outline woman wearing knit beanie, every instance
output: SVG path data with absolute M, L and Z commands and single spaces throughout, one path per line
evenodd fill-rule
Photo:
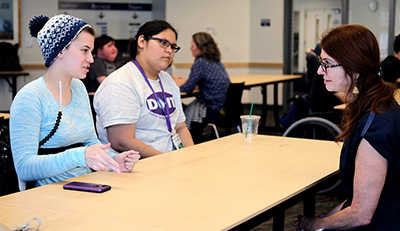
M 91 52 L 93 48 L 94 38 L 94 30 L 89 24 L 78 18 L 68 15 L 57 15 L 49 19 L 45 16 L 34 17 L 30 22 L 29 28 L 32 36 L 37 38 L 45 63 L 48 69 L 44 75 L 29 83 L 20 90 L 13 101 L 10 112 L 10 135 L 13 157 L 18 177 L 21 182 L 34 182 L 34 186 L 40 186 L 64 180 L 89 173 L 93 171 L 106 170 L 112 170 L 119 174 L 123 172 L 130 172 L 140 157 L 136 151 L 129 151 L 119 154 L 108 153 L 109 144 L 101 144 L 97 137 L 94 126 L 87 92 L 81 79 L 85 78 L 93 59 Z

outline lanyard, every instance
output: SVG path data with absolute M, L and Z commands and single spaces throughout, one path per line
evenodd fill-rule
M 169 132 L 172 132 L 172 129 L 170 117 L 168 104 L 164 89 L 160 78 L 158 76 L 159 82 L 161 87 L 164 100 L 164 109 L 162 106 L 163 100 L 158 97 L 155 92 L 150 83 L 146 75 L 143 70 L 140 66 L 138 62 L 136 60 L 132 60 L 132 61 L 137 67 L 140 71 L 146 82 L 150 88 L 153 93 L 153 95 L 158 102 L 158 106 L 162 111 L 165 117 Z M 166 113 L 165 111 L 166 108 Z

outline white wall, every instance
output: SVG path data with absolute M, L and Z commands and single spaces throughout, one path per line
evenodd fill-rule
M 279 0 L 206 0 L 198 1 L 176 0 L 166 0 L 166 20 L 170 22 L 173 26 L 177 28 L 179 35 L 178 42 L 182 49 L 175 56 L 174 61 L 180 63 L 192 63 L 194 59 L 191 54 L 190 49 L 191 36 L 196 32 L 205 31 L 211 33 L 218 44 L 222 55 L 222 62 L 241 62 L 245 63 L 252 62 L 262 62 L 283 63 L 283 1 Z M 282 68 L 226 68 L 229 76 L 252 74 L 282 74 Z M 242 101 L 248 103 L 253 101 L 261 105 L 262 99 L 260 93 L 260 89 L 256 88 L 249 92 L 245 91 Z M 178 69 L 176 73 L 180 76 L 186 77 L 190 74 L 190 69 Z M 260 21 L 265 18 L 271 19 L 271 27 L 260 27 Z M 270 89 L 268 98 L 271 105 L 272 103 L 272 89 Z
M 199 1 L 179 0 L 165 0 L 166 12 L 166 18 L 178 31 L 179 35 L 178 42 L 182 49 L 175 57 L 175 62 L 190 63 L 194 61 L 190 51 L 190 42 L 192 34 L 201 31 L 207 31 L 212 33 L 220 48 L 223 62 L 265 62 L 282 63 L 283 59 L 283 1 L 279 0 L 203 0 Z M 28 30 L 28 22 L 33 16 L 42 14 L 52 16 L 58 13 L 58 1 L 50 0 L 21 0 L 21 39 L 22 45 L 19 51 L 20 60 L 22 64 L 43 64 L 44 62 L 36 39 L 31 39 Z M 282 68 L 227 68 L 229 76 L 251 74 L 282 74 Z M 11 102 L 11 95 L 8 91 L 8 86 L 4 80 L 0 80 L 0 110 L 8 110 Z M 26 70 L 31 74 L 27 77 L 18 79 L 18 89 L 34 79 L 44 74 L 46 70 Z M 261 96 L 258 89 L 254 89 L 250 92 L 245 92 L 243 102 L 250 102 L 261 103 Z M 267 18 L 271 20 L 271 27 L 260 27 L 260 18 Z M 178 69 L 178 75 L 187 77 L 190 71 L 189 69 Z M 32 47 L 27 47 L 25 42 L 32 42 Z M 268 98 L 272 99 L 272 91 L 270 89 Z M 125 2 L 129 0 L 115 0 L 115 2 Z M 149 0 L 142 1 L 136 0 L 132 2 L 149 2 Z M 103 2 L 107 0 L 98 0 Z
M 384 59 L 388 54 L 388 34 L 389 26 L 388 28 L 389 16 L 389 0 L 378 0 L 378 9 L 374 12 L 370 11 L 369 6 L 369 1 L 359 0 L 350 0 L 349 5 L 349 24 L 360 24 L 365 26 L 369 28 L 375 35 L 379 42 L 381 59 Z M 397 5 L 399 5 L 399 1 L 397 1 Z M 395 36 L 394 34 L 390 36 Z
M 31 38 L 28 27 L 29 22 L 34 16 L 41 15 L 45 15 L 50 17 L 59 13 L 58 8 L 58 0 L 21 0 L 21 46 L 19 49 L 19 55 L 21 64 L 44 65 L 44 61 L 38 44 L 36 38 Z M 0 111 L 8 111 L 12 102 L 11 89 L 4 79 L 0 79 Z M 22 88 L 27 83 L 45 74 L 45 68 L 40 70 L 24 70 L 29 72 L 29 76 L 25 77 L 19 77 L 17 80 L 17 89 Z M 151 0 L 117 0 L 114 2 L 124 2 L 151 3 Z M 98 0 L 95 2 L 109 2 L 114 0 Z M 27 43 L 31 43 L 31 46 L 27 46 Z M 75 0 L 78 1 L 86 1 L 84 0 Z M 84 17 L 82 17 L 85 21 Z
M 298 69 L 295 71 L 302 72 L 306 72 L 305 53 L 306 49 L 315 47 L 316 43 L 310 45 L 306 45 L 306 35 L 307 29 L 310 31 L 315 28 L 306 28 L 312 25 L 307 25 L 306 20 L 306 12 L 309 10 L 315 10 L 323 12 L 328 12 L 334 9 L 341 8 L 341 0 L 296 0 L 294 6 L 294 11 L 298 12 L 299 17 L 298 18 L 298 24 L 299 40 L 298 63 Z M 327 25 L 321 31 L 321 35 L 329 29 Z M 337 15 L 335 17 L 340 19 L 341 15 Z
M 19 49 L 19 56 L 21 64 L 45 64 L 39 47 L 36 39 L 31 40 L 32 42 L 32 48 L 27 48 L 25 43 L 26 39 L 30 40 L 30 36 L 28 28 L 28 24 L 30 19 L 34 16 L 43 14 L 50 16 L 55 15 L 58 10 L 58 1 L 42 0 L 21 0 L 21 46 Z M 0 79 L 0 111 L 8 111 L 12 101 L 11 90 L 8 85 L 4 79 Z M 17 89 L 19 89 L 27 83 L 31 81 L 44 74 L 46 70 L 26 70 L 31 74 L 26 77 L 19 77 L 17 80 Z
M 175 57 L 175 62 L 192 62 L 193 58 L 190 51 L 190 45 L 191 37 L 194 33 L 202 31 L 210 32 L 218 44 L 221 51 L 222 58 L 224 62 L 229 62 L 248 61 L 249 59 L 249 0 L 220 1 L 210 0 L 195 1 L 179 0 L 167 0 L 166 9 L 166 19 L 178 30 L 179 36 L 178 40 L 182 49 Z
M 250 28 L 249 32 L 250 38 L 250 62 L 264 62 L 281 63 L 283 60 L 283 34 L 284 24 L 283 11 L 284 3 L 280 0 L 251 0 L 250 11 L 249 13 L 250 17 Z M 270 19 L 271 26 L 267 27 L 261 27 L 261 19 Z
M 106 23 L 106 34 L 111 35 L 115 39 L 129 39 L 135 36 L 139 26 L 130 26 L 131 23 L 141 25 L 147 21 L 151 20 L 155 17 L 153 14 L 154 8 L 150 11 L 129 11 L 103 10 L 81 9 L 70 9 L 66 10 L 62 9 L 57 12 L 59 13 L 70 14 L 83 19 L 91 25 L 95 30 L 97 35 L 101 35 L 101 29 L 97 25 L 97 23 Z M 133 3 L 152 4 L 153 0 L 118 0 L 117 3 Z M 62 0 L 62 2 L 88 2 L 88 0 Z M 109 3 L 111 0 L 97 0 L 93 2 L 104 3 Z M 101 13 L 103 18 L 98 17 Z M 134 13 L 137 18 L 133 18 Z

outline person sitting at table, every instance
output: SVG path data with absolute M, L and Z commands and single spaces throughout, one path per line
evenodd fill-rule
M 332 29 L 321 41 L 321 64 L 318 70 L 319 74 L 324 76 L 326 88 L 330 91 L 338 91 L 345 92 L 348 104 L 343 113 L 343 132 L 337 137 L 336 141 L 344 140 L 341 153 L 339 170 L 345 201 L 327 213 L 318 217 L 306 217 L 299 215 L 294 224 L 298 230 L 383 230 L 387 231 L 398 230 L 398 222 L 400 215 L 400 160 L 399 156 L 400 144 L 400 108 L 393 96 L 395 87 L 384 82 L 381 76 L 379 45 L 373 33 L 365 27 L 360 25 L 345 25 Z
M 383 79 L 388 82 L 395 83 L 400 83 L 400 34 L 396 36 L 393 44 L 394 48 L 394 55 L 390 55 L 388 56 L 383 60 L 381 64 L 383 76 Z
M 140 157 L 136 151 L 131 150 L 120 154 L 108 153 L 109 144 L 101 144 L 97 137 L 94 126 L 87 92 L 84 85 L 80 79 L 85 78 L 90 65 L 93 61 L 92 52 L 95 31 L 89 24 L 76 17 L 62 14 L 49 18 L 43 15 L 35 17 L 30 21 L 29 27 L 31 35 L 37 38 L 43 54 L 47 71 L 43 76 L 29 83 L 18 92 L 11 106 L 10 113 L 10 136 L 12 150 L 16 171 L 20 180 L 24 182 L 35 181 L 36 186 L 44 185 L 101 170 L 112 170 L 119 174 L 123 172 L 130 172 Z
M 97 114 L 96 125 L 100 140 L 105 143 L 110 142 L 114 150 L 125 150 L 134 149 L 139 151 L 142 157 L 148 157 L 193 145 L 193 141 L 189 131 L 185 124 L 185 116 L 183 112 L 179 89 L 174 82 L 170 75 L 163 70 L 167 68 L 180 48 L 176 43 L 178 35 L 176 31 L 168 22 L 161 20 L 153 20 L 147 22 L 140 27 L 136 35 L 129 43 L 128 50 L 132 60 L 109 75 L 99 87 L 94 97 L 94 107 Z
M 115 62 L 118 52 L 118 50 L 115 45 L 115 40 L 111 37 L 106 35 L 102 35 L 102 36 L 95 38 L 94 47 L 94 55 L 95 53 L 94 63 L 90 67 L 89 71 L 86 78 L 84 80 L 85 84 L 87 88 L 88 92 L 95 92 L 99 86 L 110 73 L 114 71 L 117 67 L 117 63 Z
M 202 132 L 207 123 L 215 123 L 220 115 L 220 111 L 223 107 L 228 89 L 231 82 L 227 73 L 221 61 L 221 55 L 218 47 L 213 38 L 209 33 L 204 32 L 200 32 L 192 35 L 191 46 L 192 55 L 196 58 L 190 72 L 189 78 L 187 79 L 181 77 L 175 78 L 175 81 L 180 88 L 180 92 L 192 93 L 197 86 L 201 94 L 193 101 L 189 104 L 185 110 L 186 119 L 186 123 L 192 135 L 193 139 L 196 143 L 202 142 Z

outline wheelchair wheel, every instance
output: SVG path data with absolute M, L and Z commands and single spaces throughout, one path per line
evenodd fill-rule
M 339 127 L 330 121 L 326 119 L 317 117 L 307 117 L 297 121 L 288 128 L 282 136 L 289 137 L 304 138 L 308 139 L 329 140 L 335 140 L 335 137 L 341 133 L 341 131 Z
M 330 121 L 326 119 L 317 117 L 307 117 L 293 123 L 285 132 L 282 136 L 289 137 L 303 138 L 310 139 L 327 140 L 334 141 L 335 139 L 341 132 L 340 128 L 336 125 Z M 324 194 L 336 189 L 341 185 L 341 181 L 337 180 L 334 184 L 317 192 L 317 194 Z

